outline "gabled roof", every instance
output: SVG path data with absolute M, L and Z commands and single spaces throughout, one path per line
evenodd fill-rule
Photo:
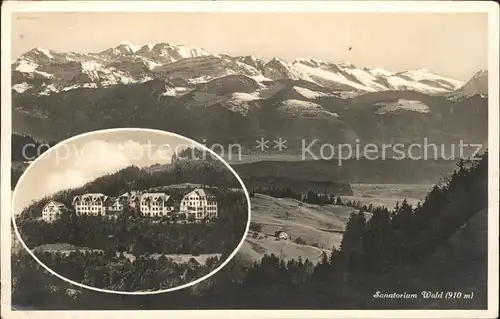
M 196 193 L 201 197 L 205 197 L 207 196 L 205 190 L 200 188 L 196 188 L 198 189 L 196 189 L 192 191 Z
M 65 206 L 63 203 L 56 201 L 52 200 L 48 202 L 43 208 L 44 210 L 48 205 L 52 204 L 59 208 L 61 210 L 67 210 L 66 204 Z
M 83 201 L 97 202 L 98 201 L 106 201 L 109 197 L 101 193 L 88 193 L 79 196 L 75 196 L 73 199 L 73 203 L 78 200 Z
M 211 198 L 215 198 L 216 196 L 214 195 L 202 188 L 197 188 L 184 195 L 187 196 L 193 193 L 203 198 L 204 197 Z
M 169 200 L 171 196 L 164 193 L 145 193 L 140 196 L 141 201 L 147 199 L 154 201 L 160 200 L 167 201 Z

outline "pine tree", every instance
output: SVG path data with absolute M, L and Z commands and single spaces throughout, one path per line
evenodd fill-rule
M 364 214 L 360 212 L 355 212 L 350 215 L 348 223 L 347 223 L 345 232 L 341 242 L 340 250 L 346 261 L 347 265 L 351 268 L 358 268 L 361 264 L 363 253 L 363 237 L 365 232 L 366 224 L 366 220 Z

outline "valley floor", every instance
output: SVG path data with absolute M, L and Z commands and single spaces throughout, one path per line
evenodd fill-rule
M 355 183 L 350 184 L 353 191 L 353 196 L 341 196 L 342 200 L 349 201 L 359 201 L 363 205 L 383 206 L 389 209 L 393 209 L 399 201 L 400 204 L 405 198 L 411 206 L 416 206 L 419 202 L 423 202 L 425 198 L 434 185 L 420 184 L 360 184 Z

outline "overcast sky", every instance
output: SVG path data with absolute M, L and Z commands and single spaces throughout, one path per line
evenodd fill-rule
M 425 68 L 441 75 L 466 81 L 479 69 L 486 69 L 488 52 L 487 13 L 87 13 L 18 13 L 13 16 L 12 27 L 12 58 L 16 58 L 21 54 L 35 47 L 50 49 L 61 52 L 68 51 L 97 52 L 117 45 L 123 41 L 129 41 L 136 45 L 153 44 L 161 42 L 186 45 L 203 48 L 214 54 L 223 53 L 234 55 L 252 55 L 268 60 L 276 55 L 289 62 L 299 58 L 314 58 L 338 63 L 349 62 L 361 67 L 375 68 L 379 67 L 394 71 Z
M 191 141 L 164 133 L 125 130 L 125 131 L 100 132 L 77 138 L 54 147 L 37 159 L 28 169 L 16 187 L 16 196 L 14 206 L 15 213 L 19 213 L 25 207 L 35 200 L 62 190 L 81 186 L 99 177 L 133 165 L 140 167 L 147 167 L 157 163 L 165 164 L 170 162 L 172 154 L 185 148 L 195 146 Z

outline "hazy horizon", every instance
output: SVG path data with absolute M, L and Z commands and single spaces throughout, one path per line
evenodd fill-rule
M 127 41 L 139 46 L 164 42 L 202 48 L 213 54 L 252 55 L 267 61 L 277 56 L 288 62 L 301 58 L 313 58 L 337 63 L 348 62 L 360 67 L 382 68 L 395 72 L 420 69 L 428 69 L 442 76 L 467 81 L 475 72 L 488 67 L 488 21 L 486 13 L 326 13 L 216 13 L 188 12 L 136 13 L 74 12 L 42 13 L 13 13 L 12 28 L 12 60 L 16 59 L 24 53 L 36 47 L 48 49 L 58 52 L 99 52 Z

